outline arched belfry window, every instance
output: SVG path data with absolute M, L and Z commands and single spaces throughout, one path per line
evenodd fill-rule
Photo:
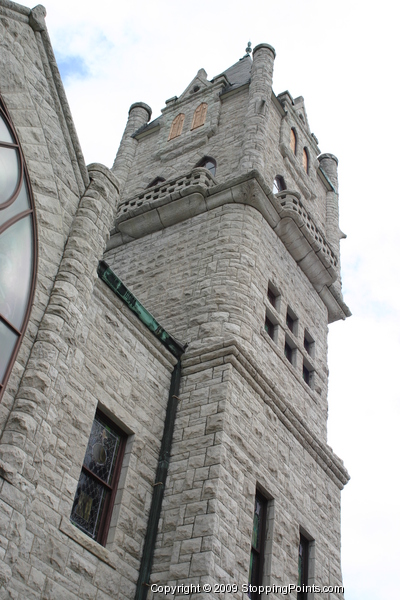
M 216 161 L 211 157 L 206 156 L 201 159 L 196 165 L 196 167 L 202 167 L 208 169 L 213 176 L 215 176 L 216 172 Z
M 196 109 L 194 113 L 191 127 L 191 131 L 199 127 L 204 125 L 206 117 L 208 105 L 206 104 L 208 103 L 202 102 Z
M 168 139 L 168 141 L 173 139 L 181 135 L 183 127 L 185 116 L 183 113 L 179 113 L 174 119 L 172 123 Z
M 304 169 L 307 174 L 309 173 L 309 157 L 308 152 L 306 148 L 303 148 L 303 152 L 302 159 L 303 167 Z
M 21 149 L 7 110 L 0 95 L 0 399 L 2 395 L 26 328 L 33 297 L 36 269 L 36 226 L 30 185 Z
M 296 155 L 297 151 L 297 136 L 295 130 L 292 128 L 290 132 L 290 147 L 293 153 Z
M 163 182 L 165 182 L 165 178 L 161 177 L 157 177 L 151 181 L 148 185 L 147 188 L 149 188 L 154 187 Z
M 277 175 L 274 180 L 273 185 L 273 193 L 276 194 L 286 189 L 286 185 L 283 177 L 279 175 Z

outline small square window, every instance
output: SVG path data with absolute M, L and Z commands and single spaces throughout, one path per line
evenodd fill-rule
M 296 365 L 296 357 L 297 351 L 296 346 L 292 339 L 287 335 L 285 337 L 284 354 L 287 360 L 295 367 Z
M 97 411 L 92 427 L 70 517 L 72 523 L 82 531 L 100 544 L 105 545 L 109 527 L 121 469 L 126 440 L 126 435 L 102 413 Z
M 303 367 L 302 374 L 304 382 L 312 389 L 313 389 L 314 379 L 314 371 L 312 366 L 304 357 L 303 362 Z
M 298 330 L 298 319 L 294 312 L 292 311 L 290 307 L 287 307 L 286 322 L 286 324 L 288 328 L 293 334 L 297 336 Z
M 267 307 L 266 306 L 265 326 L 265 330 L 271 339 L 276 343 L 277 339 L 278 329 L 278 322 L 272 311 Z
M 274 332 L 275 326 L 270 319 L 266 315 L 265 324 L 265 329 L 272 340 L 273 338 L 274 340 Z
M 314 340 L 308 332 L 309 331 L 305 330 L 304 335 L 304 347 L 307 353 L 313 358 L 314 356 L 315 344 Z
M 267 297 L 271 305 L 278 311 L 279 309 L 279 305 L 280 295 L 276 287 L 270 282 L 269 282 L 268 286 Z
M 293 350 L 290 345 L 286 342 L 285 341 L 284 352 L 285 356 L 290 363 L 294 362 L 293 361 Z

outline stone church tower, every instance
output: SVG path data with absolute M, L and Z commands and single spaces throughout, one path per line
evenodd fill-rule
M 272 89 L 275 50 L 263 43 L 211 81 L 202 68 L 181 95 L 167 100 L 161 116 L 152 121 L 149 105 L 133 103 L 113 168 L 85 165 L 49 40 L 42 6 L 31 10 L 6 0 L 0 0 L 2 55 L 0 74 L 2 155 L 16 151 L 15 182 L 0 191 L 0 287 L 0 361 L 0 523 L 0 582 L 3 598 L 118 598 L 252 598 L 343 599 L 340 559 L 340 491 L 349 479 L 346 469 L 327 444 L 327 325 L 350 314 L 342 299 L 340 279 L 337 158 L 320 153 L 316 137 L 310 131 L 303 98 L 293 99 L 287 91 L 276 96 Z M 25 301 L 17 299 L 5 264 L 20 268 L 12 238 L 13 226 L 27 218 L 33 230 L 28 247 L 30 269 L 21 272 L 26 281 Z M 13 321 L 18 301 L 21 307 L 18 328 Z

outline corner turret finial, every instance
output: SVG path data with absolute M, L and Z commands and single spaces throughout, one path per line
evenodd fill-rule
M 252 53 L 251 43 L 249 40 L 246 50 L 246 54 L 249 55 L 250 55 L 251 51 Z

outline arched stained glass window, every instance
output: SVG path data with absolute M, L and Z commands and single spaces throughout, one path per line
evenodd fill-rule
M 30 185 L 21 149 L 7 110 L 0 95 L 0 400 L 2 395 L 26 327 L 32 302 L 36 271 L 36 226 Z

